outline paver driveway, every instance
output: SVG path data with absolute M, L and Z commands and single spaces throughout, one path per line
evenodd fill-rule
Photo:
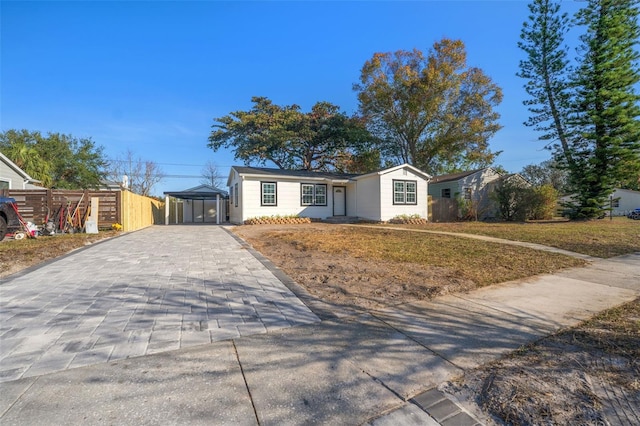
M 199 345 L 240 336 L 263 333 L 300 324 L 316 322 L 318 318 L 259 261 L 221 226 L 156 226 L 99 243 L 26 273 L 0 280 L 0 382 L 104 362 Z

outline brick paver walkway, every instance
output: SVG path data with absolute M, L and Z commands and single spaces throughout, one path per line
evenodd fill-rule
M 99 243 L 24 274 L 20 274 L 0 281 L 0 382 L 104 362 L 172 350 L 319 321 L 317 317 L 262 264 L 220 226 L 157 226 Z

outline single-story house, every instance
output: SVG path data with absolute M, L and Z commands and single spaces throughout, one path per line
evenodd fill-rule
M 183 191 L 171 191 L 163 192 L 166 198 L 165 207 L 165 224 L 174 223 L 214 223 L 219 224 L 227 220 L 227 214 L 228 192 L 209 185 L 200 185 Z M 177 201 L 170 203 L 170 197 L 172 197 Z M 173 206 L 174 211 L 172 215 L 171 208 Z
M 285 170 L 280 169 L 232 166 L 227 183 L 229 190 L 229 221 L 240 225 L 247 219 L 265 216 L 296 216 L 323 219 L 346 216 L 375 221 L 386 221 L 400 215 L 416 215 L 427 219 L 427 187 L 431 176 L 408 164 L 404 164 L 375 172 L 363 174 Z
M 612 209 L 612 216 L 626 216 L 630 212 L 637 208 L 640 208 L 640 191 L 629 190 L 625 189 L 615 189 L 610 197 L 610 201 Z
M 38 185 L 40 181 L 32 178 L 23 170 L 7 157 L 0 152 L 0 190 L 17 189 L 41 189 L 42 187 Z
M 520 174 L 502 174 L 489 166 L 481 169 L 450 174 L 435 176 L 429 184 L 428 193 L 435 199 L 458 199 L 467 200 L 473 203 L 474 207 L 478 214 L 478 219 L 483 220 L 496 217 L 496 206 L 490 195 L 500 183 L 506 180 L 515 180 L 526 186 L 530 185 Z
M 607 200 L 602 207 L 606 209 L 606 215 L 621 216 L 625 216 L 630 212 L 637 208 L 640 208 L 640 191 L 638 191 L 616 188 L 609 196 Z M 573 195 L 566 195 L 559 198 L 560 204 L 576 202 L 576 197 Z M 611 208 L 611 214 L 607 210 Z

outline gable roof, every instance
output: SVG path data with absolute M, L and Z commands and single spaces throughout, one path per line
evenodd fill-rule
M 0 158 L 7 166 L 13 170 L 19 175 L 28 183 L 40 183 L 41 181 L 35 179 L 30 176 L 6 156 L 0 152 Z
M 438 176 L 434 176 L 431 182 L 432 184 L 438 183 L 442 183 L 460 180 L 478 172 L 485 170 L 486 168 L 482 169 L 477 169 L 475 170 L 456 173 L 440 175 Z
M 368 176 L 378 174 L 376 175 L 381 175 L 389 173 L 405 168 L 412 170 L 416 174 L 421 175 L 426 181 L 431 181 L 432 176 L 426 173 L 415 167 L 406 163 L 400 165 L 372 172 L 365 174 L 355 176 L 355 179 L 359 179 Z

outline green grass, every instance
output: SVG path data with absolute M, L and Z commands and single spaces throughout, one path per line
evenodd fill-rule
M 607 258 L 640 251 L 640 221 L 619 217 L 611 221 L 607 219 L 582 222 L 569 222 L 561 221 L 542 223 L 531 222 L 523 223 L 494 223 L 472 222 L 442 223 L 430 223 L 426 225 L 400 225 L 409 229 L 421 229 L 439 231 L 476 234 L 512 240 L 542 244 L 596 257 Z

